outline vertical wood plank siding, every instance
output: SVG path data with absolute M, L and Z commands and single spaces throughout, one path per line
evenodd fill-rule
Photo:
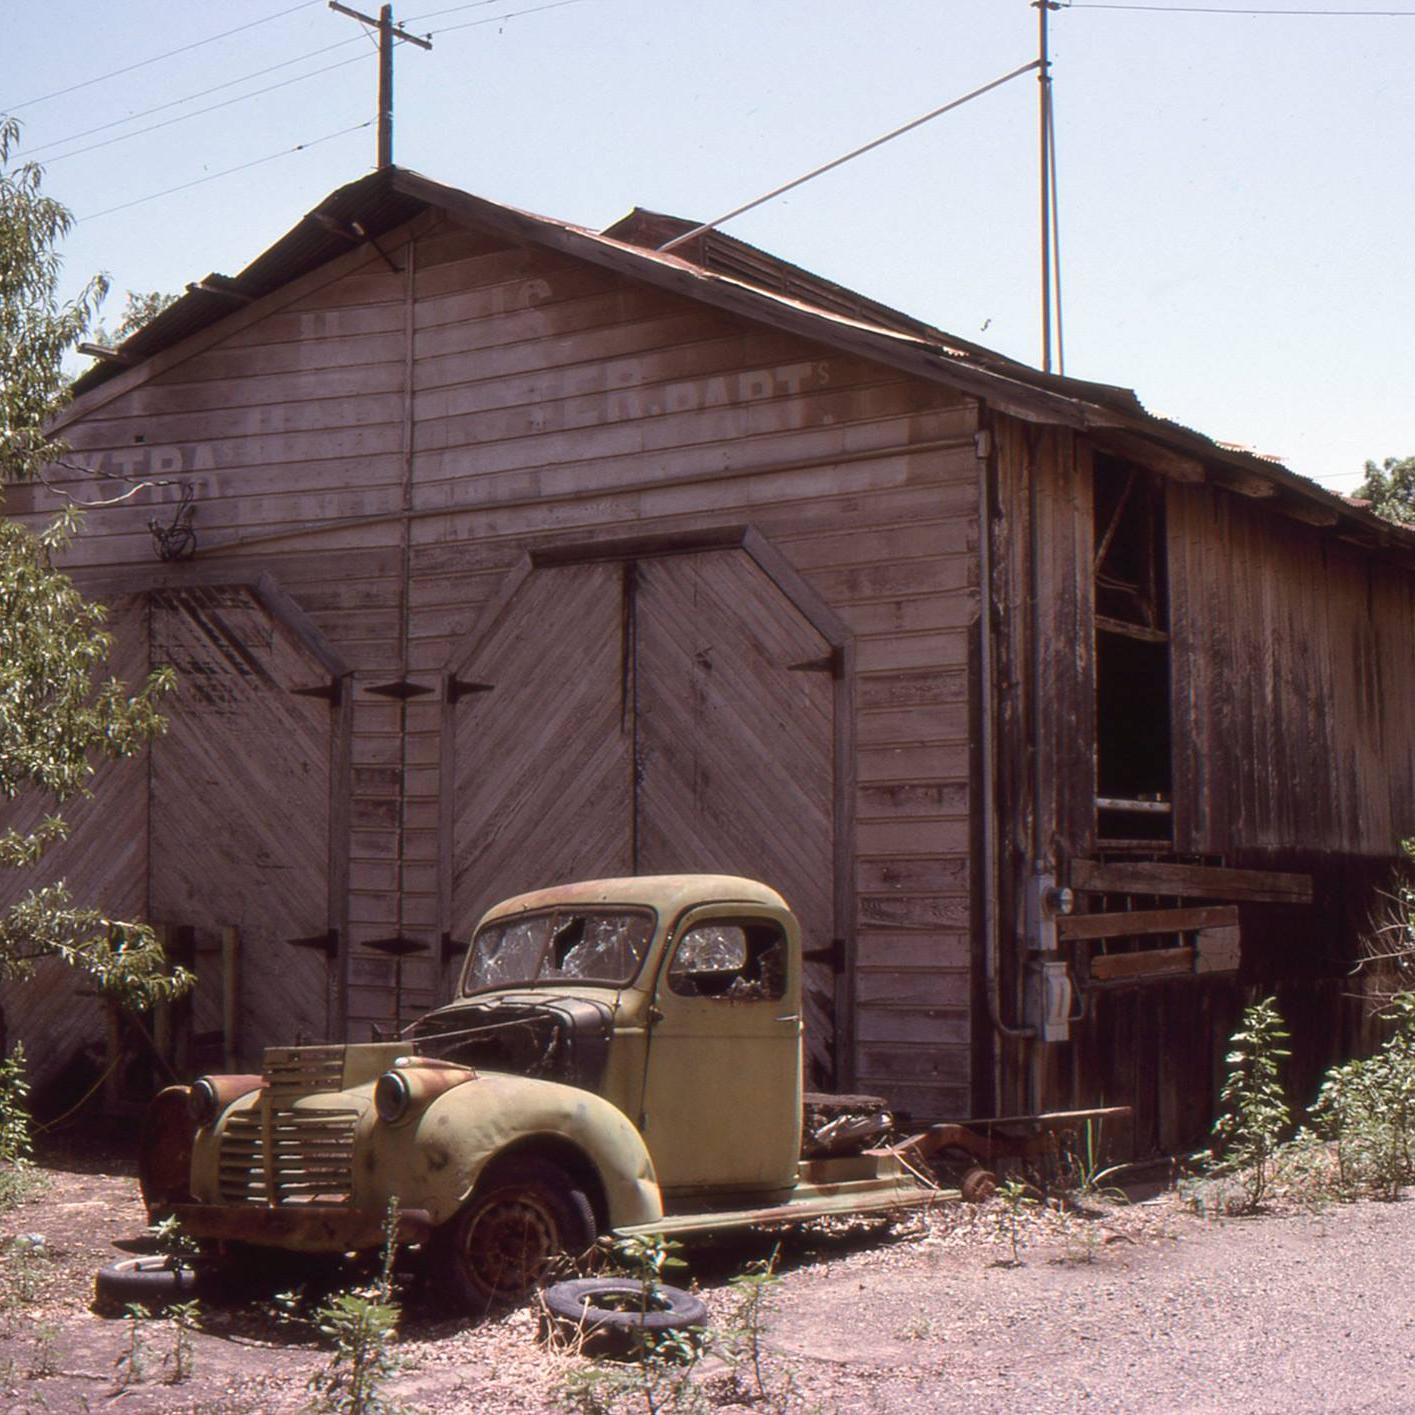
M 419 225 L 412 282 L 377 259 L 342 262 L 230 321 L 232 331 L 94 410 L 66 433 L 80 462 L 169 481 L 140 502 L 97 513 L 73 563 L 96 574 L 153 564 L 148 518 L 171 513 L 184 485 L 196 491 L 196 576 L 272 574 L 354 669 L 348 995 L 354 1036 L 390 1017 L 391 962 L 366 946 L 399 930 L 428 946 L 404 962 L 405 1013 L 438 1000 L 445 984 L 438 941 L 441 674 L 523 553 L 560 542 L 754 525 L 854 634 L 856 763 L 854 888 L 856 957 L 853 1082 L 925 1117 L 966 1112 L 970 1099 L 968 643 L 977 608 L 975 406 L 958 394 L 537 249 L 507 246 L 455 225 Z M 406 675 L 432 692 L 400 703 L 372 692 L 403 674 L 401 546 L 404 446 L 412 455 Z M 382 240 L 400 270 L 408 264 L 408 233 Z
M 1170 587 L 1174 638 L 1176 778 L 1178 848 L 1199 853 L 1299 849 L 1385 857 L 1415 826 L 1415 712 L 1403 685 L 1415 684 L 1415 575 L 1340 543 L 1330 534 L 1267 514 L 1256 504 L 1204 486 L 1176 485 L 1169 490 Z
M 1311 874 L 1316 898 L 1311 907 L 1244 905 L 1241 973 L 1095 995 L 1066 1046 L 999 1046 L 1000 1108 L 1130 1103 L 1134 1114 L 1112 1138 L 1119 1152 L 1143 1154 L 1194 1144 L 1206 1130 L 1226 1039 L 1246 999 L 1276 992 L 1293 1031 L 1293 1083 L 1310 1094 L 1323 1068 L 1357 1042 L 1361 1021 L 1343 995 L 1352 953 L 1400 840 L 1415 832 L 1415 715 L 1408 707 L 1415 676 L 1415 576 L 1406 568 L 1208 481 L 1164 483 L 1171 675 L 1173 843 L 1155 842 L 1160 858 Z M 998 802 L 1001 822 L 1002 1020 L 1020 1022 L 1026 944 L 1023 902 L 1033 860 L 1048 861 L 1064 878 L 1068 859 L 1095 854 L 1095 692 L 1091 460 L 1083 438 L 997 419 L 992 517 L 997 643 Z M 1174 901 L 1117 896 L 1091 906 L 1114 911 Z

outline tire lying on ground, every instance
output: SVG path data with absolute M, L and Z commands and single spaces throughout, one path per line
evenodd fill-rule
M 95 1305 L 104 1310 L 120 1311 L 129 1304 L 139 1304 L 153 1310 L 170 1304 L 194 1300 L 202 1291 L 202 1275 L 192 1266 L 174 1262 L 165 1256 L 144 1256 L 120 1260 L 100 1268 L 95 1277 Z
M 629 1355 L 642 1351 L 646 1339 L 706 1326 L 709 1319 L 706 1306 L 698 1296 L 669 1285 L 655 1284 L 650 1290 L 644 1282 L 627 1278 L 577 1279 L 550 1285 L 541 1293 L 549 1327 L 565 1340 L 576 1342 L 586 1354 Z

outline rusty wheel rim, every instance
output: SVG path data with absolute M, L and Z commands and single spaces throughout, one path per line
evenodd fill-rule
M 538 1194 L 507 1190 L 490 1195 L 467 1227 L 463 1256 L 464 1268 L 474 1285 L 495 1301 L 515 1301 L 533 1290 L 548 1269 L 551 1261 L 561 1247 L 559 1226 L 552 1210 Z

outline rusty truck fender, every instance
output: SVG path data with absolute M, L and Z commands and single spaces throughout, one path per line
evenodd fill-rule
M 446 1090 L 393 1125 L 377 1119 L 371 1107 L 360 1126 L 355 1148 L 354 1201 L 361 1208 L 380 1208 L 395 1194 L 402 1206 L 427 1210 L 436 1224 L 448 1221 L 468 1198 L 487 1165 L 511 1152 L 540 1154 L 553 1161 L 567 1153 L 583 1158 L 598 1179 L 599 1194 L 590 1196 L 600 1204 L 605 1228 L 652 1222 L 662 1216 L 662 1201 L 651 1158 L 638 1131 L 619 1109 L 591 1092 L 549 1081 L 495 1073 L 480 1073 L 465 1084 Z

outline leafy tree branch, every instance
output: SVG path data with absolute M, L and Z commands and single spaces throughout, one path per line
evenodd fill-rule
M 86 794 L 99 762 L 136 755 L 164 727 L 157 701 L 174 683 L 170 669 L 156 672 L 134 691 L 110 675 L 106 667 L 112 644 L 103 607 L 87 601 L 56 564 L 82 523 L 72 506 L 38 529 L 0 516 L 0 808 L 10 820 L 0 826 L 0 868 L 32 872 L 66 832 L 62 804 Z M 72 302 L 58 300 L 59 242 L 73 224 L 69 211 L 42 192 L 42 171 L 36 164 L 12 162 L 20 130 L 13 119 L 0 119 L 0 486 L 34 481 L 69 451 L 51 429 L 67 393 L 60 360 L 88 327 L 107 284 L 95 276 Z M 169 963 L 154 932 L 144 924 L 112 919 L 91 901 L 76 902 L 62 883 L 49 883 L 0 911 L 0 981 L 25 975 L 40 958 L 58 958 L 121 1003 L 142 1008 L 189 988 L 192 976 Z M 37 796 L 51 807 L 38 823 L 23 826 L 9 804 Z

